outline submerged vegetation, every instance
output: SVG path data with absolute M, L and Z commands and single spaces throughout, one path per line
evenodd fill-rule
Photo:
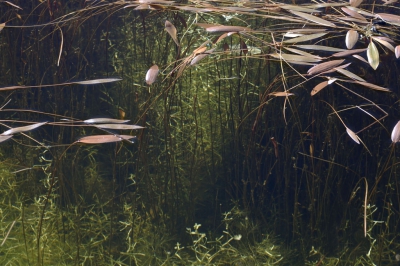
M 397 143 L 400 139 L 399 96 L 400 18 L 398 1 L 300 2 L 283 3 L 248 1 L 179 1 L 157 0 L 122 1 L 16 1 L 1 1 L 0 37 L 2 73 L 0 77 L 1 115 L 0 162 L 1 265 L 396 265 L 400 259 L 399 219 L 400 207 Z

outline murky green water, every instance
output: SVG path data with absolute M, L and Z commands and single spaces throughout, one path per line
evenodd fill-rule
M 0 265 L 397 265 L 400 258 L 398 231 L 400 208 L 397 150 L 399 109 L 398 90 L 399 18 L 396 3 L 328 4 L 300 3 L 283 4 L 256 2 L 180 2 L 136 1 L 6 1 L 1 3 L 0 37 L 2 73 L 0 77 L 1 114 L 0 157 Z

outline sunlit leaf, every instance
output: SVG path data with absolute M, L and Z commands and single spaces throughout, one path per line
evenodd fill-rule
M 179 43 L 177 37 L 177 30 L 176 28 L 172 23 L 167 20 L 165 22 L 165 28 L 168 33 L 176 44 L 178 47 L 179 45 Z
M 336 71 L 352 79 L 357 80 L 362 82 L 366 82 L 366 81 L 357 75 L 345 69 L 341 68 L 335 68 Z
M 91 118 L 93 119 L 89 119 L 82 121 L 85 123 L 91 124 L 96 123 L 115 123 L 119 124 L 122 123 L 126 123 L 130 121 L 131 120 L 123 120 L 108 118 Z
M 208 24 L 198 23 L 195 25 L 205 28 L 206 31 L 211 33 L 218 32 L 236 32 L 247 31 L 251 31 L 251 29 L 246 27 L 236 26 L 226 26 L 222 25 Z
M 47 123 L 48 122 L 40 122 L 42 123 L 31 124 L 33 125 L 24 126 L 20 127 L 12 128 L 2 133 L 3 136 L 15 134 L 29 131 L 37 128 Z
M 400 45 L 397 45 L 395 48 L 395 54 L 396 58 L 399 58 L 400 56 Z
M 349 30 L 346 35 L 346 37 L 345 41 L 347 49 L 352 49 L 357 42 L 359 38 L 359 35 L 357 31 L 353 30 Z
M 329 85 L 329 81 L 324 81 L 315 86 L 311 92 L 311 96 L 313 96 L 323 89 L 327 86 Z
M 190 65 L 192 65 L 192 66 L 197 64 L 198 63 L 203 59 L 209 55 L 215 50 L 213 49 L 211 49 L 201 54 L 198 54 L 191 60 Z
M 395 50 L 394 46 L 387 41 L 383 39 L 380 38 L 370 37 L 374 40 L 378 42 L 383 45 L 390 50 L 390 51 L 395 52 Z
M 95 127 L 105 129 L 125 130 L 132 130 L 143 129 L 144 127 L 136 125 L 118 124 L 96 124 Z
M 333 23 L 323 19 L 306 13 L 295 11 L 291 11 L 291 13 L 292 13 L 307 20 L 309 20 L 316 23 L 324 26 L 335 27 L 337 26 Z
M 347 50 L 328 46 L 316 45 L 296 45 L 297 49 L 298 48 L 309 50 L 323 51 L 334 52 L 340 52 L 345 51 Z
M 340 60 L 334 60 L 326 62 L 316 65 L 313 67 L 309 69 L 307 73 L 310 75 L 314 75 L 322 72 L 330 70 L 338 66 L 344 62 L 344 59 Z
M 295 95 L 294 93 L 284 92 L 274 92 L 267 94 L 271 96 L 282 97 L 286 97 L 290 96 Z
M 391 139 L 393 143 L 396 143 L 400 141 L 400 122 L 399 120 L 393 129 L 391 135 Z
M 123 80 L 120 78 L 104 78 L 102 79 L 96 79 L 92 80 L 78 81 L 71 82 L 71 84 L 85 85 L 89 85 L 100 84 L 114 82 Z
M 292 48 L 286 47 L 285 48 L 285 49 L 291 52 L 301 55 L 308 57 L 317 59 L 321 60 L 322 58 L 316 55 L 314 55 L 310 53 L 300 50 Z
M 371 40 L 368 46 L 367 53 L 367 55 L 368 61 L 371 67 L 375 70 L 378 68 L 379 64 L 379 52 L 376 46 L 372 40 Z
M 146 75 L 145 80 L 148 85 L 150 85 L 154 83 L 155 82 L 159 72 L 159 69 L 157 65 L 153 65 L 147 72 Z
M 304 7 L 297 5 L 280 5 L 280 8 L 291 11 L 298 11 L 302 12 L 311 13 L 321 12 L 320 10 L 307 8 L 308 7 Z
M 367 64 L 369 64 L 367 60 L 366 60 L 362 57 L 359 55 L 353 55 L 354 58 L 356 58 L 361 61 Z
M 358 144 L 360 144 L 360 140 L 359 138 L 353 131 L 346 127 L 346 131 L 349 136 Z
M 328 33 L 314 33 L 316 34 L 305 35 L 295 38 L 287 40 L 284 40 L 284 43 L 298 43 L 313 40 L 321 37 L 327 34 Z
M 134 138 L 135 138 L 135 136 L 127 135 L 91 135 L 93 136 L 88 136 L 80 138 L 77 142 L 79 143 L 90 144 L 101 144 L 106 143 L 119 142 L 124 140 L 128 140 Z
M 8 1 L 3 1 L 9 5 L 21 10 L 24 10 L 22 8 Z
M 4 28 L 6 24 L 5 23 L 1 23 L 0 26 L 0 30 L 1 32 Z
M 5 141 L 13 137 L 13 135 L 0 135 L 0 143 Z
M 283 54 L 273 53 L 275 54 L 270 54 L 272 57 L 285 60 L 288 61 L 306 62 L 319 62 L 322 60 L 314 57 L 310 57 L 301 55 L 287 54 Z

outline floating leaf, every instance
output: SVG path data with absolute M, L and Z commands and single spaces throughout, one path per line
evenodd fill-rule
M 196 64 L 209 55 L 215 50 L 213 49 L 212 49 L 208 50 L 208 51 L 201 54 L 198 54 L 191 60 L 190 65 L 192 65 L 192 66 Z
M 100 84 L 114 82 L 123 80 L 120 78 L 104 78 L 102 79 L 98 79 L 82 81 L 71 82 L 70 84 L 87 85 L 89 85 Z M 68 82 L 67 84 L 69 84 Z
M 285 48 L 285 49 L 294 53 L 295 53 L 308 57 L 317 59 L 321 60 L 322 58 L 316 55 L 314 55 L 310 53 L 300 50 L 292 48 L 286 47 Z
M 0 91 L 10 90 L 19 89 L 25 88 L 29 88 L 29 86 L 20 86 L 16 85 L 18 86 L 14 86 L 4 87 L 0 88 Z
M 43 123 L 38 123 L 26 126 L 19 127 L 13 128 L 10 129 L 2 133 L 1 135 L 5 136 L 14 134 L 18 133 L 25 132 L 35 129 L 47 123 L 48 122 L 41 122 Z
M 302 12 L 311 13 L 321 12 L 321 11 L 316 9 L 312 9 L 304 7 L 297 5 L 280 5 L 280 8 L 291 11 L 298 11 Z
M 336 71 L 352 79 L 357 80 L 362 82 L 366 82 L 366 81 L 357 75 L 345 69 L 341 68 L 335 68 Z
M 1 23 L 0 26 L 0 30 L 1 32 L 4 28 L 6 24 L 5 23 Z
M 13 135 L 7 135 L 3 136 L 5 135 L 0 135 L 0 143 L 5 141 L 13 137 Z
M 127 135 L 91 135 L 93 136 L 88 136 L 80 138 L 77 142 L 79 143 L 90 144 L 101 144 L 106 143 L 119 142 L 124 140 L 128 140 L 134 138 L 135 138 L 135 136 Z
M 82 121 L 85 123 L 91 124 L 96 123 L 116 123 L 118 124 L 122 123 L 126 123 L 130 121 L 131 120 L 123 120 L 108 118 L 92 118 L 94 119 L 89 119 Z
M 179 43 L 177 37 L 177 32 L 176 28 L 172 23 L 167 20 L 165 22 L 165 28 L 166 30 L 169 34 L 173 40 L 176 44 L 178 47 L 179 45 Z
M 331 22 L 328 21 L 323 19 L 309 14 L 296 11 L 291 11 L 291 13 L 292 13 L 307 20 L 309 20 L 316 23 L 324 26 L 335 27 L 337 26 Z
M 238 26 L 229 26 L 210 24 L 198 23 L 195 25 L 202 27 L 203 29 L 204 27 L 207 32 L 215 33 L 213 32 L 236 32 L 247 31 L 251 31 L 251 29 L 246 27 Z
M 342 7 L 341 9 L 347 14 L 353 17 L 364 21 L 367 22 L 366 18 L 357 12 L 346 7 Z
M 359 35 L 357 31 L 353 30 L 349 30 L 346 35 L 346 37 L 345 41 L 347 49 L 352 49 L 357 42 L 359 38 Z
M 340 52 L 345 51 L 347 50 L 328 46 L 316 45 L 296 45 L 297 49 L 298 48 L 309 50 L 323 51 L 334 52 Z
M 358 144 L 360 144 L 360 140 L 359 138 L 353 131 L 346 127 L 346 131 L 349 136 Z
M 378 13 L 377 12 L 376 17 L 378 17 L 385 21 L 385 22 L 389 22 L 396 25 L 399 24 L 400 24 L 400 16 L 398 15 L 383 13 Z
M 363 52 L 367 50 L 366 48 L 364 48 L 360 49 L 348 50 L 341 52 L 339 52 L 331 55 L 334 57 L 344 57 L 349 55 L 353 55 L 354 54 Z
M 287 40 L 284 40 L 284 43 L 296 43 L 308 41 L 319 38 L 327 34 L 328 33 L 314 33 L 316 34 L 305 35 L 295 38 Z
M 377 48 L 373 41 L 371 40 L 368 46 L 367 53 L 367 55 L 368 61 L 371 67 L 375 70 L 378 68 L 379 64 L 379 53 Z
M 393 143 L 396 143 L 400 141 L 400 122 L 399 120 L 393 129 L 391 135 L 391 139 Z
M 314 75 L 322 72 L 330 70 L 338 66 L 344 62 L 344 59 L 340 60 L 334 60 L 326 62 L 316 65 L 313 67 L 309 69 L 307 73 L 310 75 Z
M 395 52 L 395 49 L 392 44 L 391 44 L 387 41 L 383 39 L 374 37 L 370 37 L 374 40 L 385 46 L 387 48 L 393 52 Z
M 159 68 L 158 66 L 154 64 L 151 68 L 147 71 L 145 80 L 148 85 L 149 85 L 153 84 L 156 80 L 157 76 L 158 76 Z
M 95 127 L 105 129 L 125 130 L 132 130 L 143 129 L 144 127 L 136 125 L 118 124 L 96 124 Z
M 362 0 L 350 0 L 349 2 L 352 7 L 357 7 L 364 1 Z
M 272 96 L 281 97 L 286 97 L 290 96 L 295 95 L 294 93 L 284 92 L 273 92 L 268 95 Z
M 390 92 L 390 90 L 386 88 L 378 86 L 377 85 L 366 82 L 356 81 L 355 83 L 362 85 L 371 89 L 377 90 L 379 91 Z
M 314 57 L 310 57 L 301 55 L 287 54 L 283 54 L 273 53 L 275 54 L 270 54 L 272 57 L 285 60 L 285 61 L 289 61 L 306 62 L 319 62 L 322 60 Z
M 354 58 L 356 58 L 361 61 L 367 64 L 368 64 L 368 61 L 364 59 L 364 58 L 359 55 L 353 55 Z
M 399 58 L 400 56 L 400 45 L 397 45 L 395 48 L 395 54 L 396 58 Z
M 311 92 L 311 96 L 313 96 L 323 89 L 330 84 L 329 81 L 324 81 L 315 86 Z

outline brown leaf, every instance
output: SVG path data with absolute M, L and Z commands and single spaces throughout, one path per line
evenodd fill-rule
M 0 26 L 0 30 L 1 32 L 4 28 L 6 24 L 5 23 L 1 23 Z
M 364 1 L 362 0 L 350 0 L 349 2 L 352 7 L 357 7 Z
M 48 122 L 41 122 L 43 123 L 38 123 L 26 126 L 19 127 L 13 128 L 10 129 L 2 133 L 1 135 L 5 136 L 14 134 L 18 133 L 25 132 L 35 129 L 47 123 Z
M 150 85 L 154 83 L 155 82 L 159 72 L 159 69 L 157 65 L 153 65 L 147 72 L 146 75 L 145 80 L 148 85 Z
M 178 47 L 179 45 L 179 43 L 177 37 L 177 32 L 176 28 L 172 23 L 167 20 L 165 22 L 165 28 L 166 30 L 169 34 L 176 44 Z
M 377 13 L 376 16 L 380 18 L 386 22 L 397 24 L 400 24 L 400 16 L 398 15 L 383 13 Z
M 199 23 L 195 24 L 203 28 L 208 32 L 214 33 L 215 32 L 236 32 L 247 31 L 251 31 L 251 29 L 246 27 L 236 26 L 228 26 L 211 24 Z
M 321 37 L 327 34 L 328 33 L 314 33 L 316 34 L 305 35 L 291 39 L 282 41 L 285 43 L 298 43 L 313 40 Z
M 135 138 L 135 136 L 127 135 L 91 135 L 93 136 L 88 136 L 80 138 L 77 142 L 79 143 L 90 144 L 101 144 L 106 143 L 119 142 L 124 140 L 128 140 L 134 138 Z
M 355 11 L 350 9 L 346 7 L 342 7 L 341 9 L 347 14 L 353 17 L 364 21 L 367 22 L 367 19 L 363 16 Z
M 356 81 L 355 83 L 362 85 L 371 89 L 377 90 L 379 91 L 390 92 L 390 90 L 386 88 L 378 86 L 377 85 L 366 82 Z
M 326 62 L 316 65 L 313 67 L 309 69 L 307 73 L 310 75 L 314 75 L 322 72 L 330 70 L 338 66 L 344 62 L 344 59 L 340 60 L 334 60 Z
M 282 97 L 286 97 L 290 96 L 295 95 L 294 93 L 284 92 L 274 92 L 267 94 L 271 96 Z
M 348 50 L 341 52 L 339 52 L 331 55 L 334 57 L 344 57 L 346 56 L 355 54 L 363 52 L 367 50 L 366 48 L 363 48 L 361 49 Z
M 324 81 L 315 86 L 311 92 L 311 96 L 313 96 L 323 89 L 327 86 L 329 85 L 329 81 Z

